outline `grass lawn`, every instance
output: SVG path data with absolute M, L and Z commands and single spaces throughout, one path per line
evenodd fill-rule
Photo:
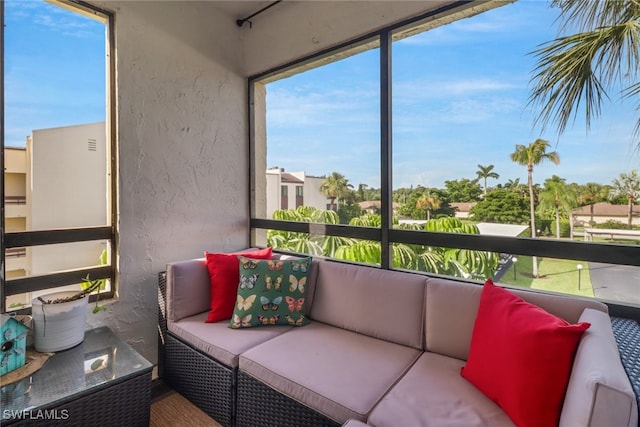
M 505 284 L 520 286 L 533 289 L 550 291 L 590 297 L 594 296 L 587 262 L 538 257 L 538 268 L 539 278 L 534 278 L 531 276 L 532 268 L 532 257 L 528 256 L 518 256 L 518 261 L 515 266 L 512 264 L 499 281 Z M 577 264 L 582 264 L 583 268 L 579 274 Z

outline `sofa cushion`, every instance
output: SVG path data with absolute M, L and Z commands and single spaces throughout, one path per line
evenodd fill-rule
M 375 407 L 368 418 L 368 422 L 377 427 L 415 426 L 470 427 L 490 426 L 495 427 L 513 427 L 514 425 L 504 411 L 458 374 L 465 362 L 454 358 L 427 352 L 426 351 L 403 377 Z
M 305 304 L 308 274 L 311 268 L 311 257 L 286 260 L 255 260 L 239 256 L 240 268 L 240 280 L 237 292 L 237 299 L 230 324 L 231 328 L 242 328 L 260 326 L 283 325 L 303 326 L 308 323 Z
M 303 328 L 295 328 L 245 352 L 240 356 L 239 369 L 289 397 L 340 423 L 352 418 L 363 421 L 376 403 L 410 367 L 420 354 L 419 350 L 366 336 L 314 321 Z
M 635 400 L 635 396 L 628 378 L 621 363 L 617 363 L 620 357 L 615 339 L 612 331 L 610 318 L 607 314 L 593 309 L 585 309 L 579 321 L 590 322 L 591 326 L 583 335 L 576 354 L 560 420 L 560 427 L 585 426 L 609 426 L 634 427 L 638 425 L 638 410 Z
M 166 295 L 167 321 L 178 321 L 183 318 L 192 316 L 209 310 L 209 298 L 210 294 L 209 285 L 209 276 L 207 270 L 205 258 L 175 262 L 167 264 L 166 291 Z
M 210 312 L 205 322 L 210 323 L 230 319 L 232 315 L 237 293 L 239 278 L 239 262 L 237 256 L 239 253 L 248 258 L 263 259 L 271 259 L 272 255 L 272 247 L 251 251 L 245 251 L 228 254 L 224 253 L 211 253 L 205 252 L 205 257 L 210 280 Z
M 319 263 L 314 300 L 310 314 L 311 318 L 341 328 L 415 348 L 422 348 L 422 325 L 425 277 L 417 274 L 383 270 L 374 267 L 360 266 L 327 261 Z
M 575 352 L 582 334 L 591 325 L 586 322 L 571 325 L 563 319 L 552 315 L 508 291 L 493 284 L 491 280 L 487 280 L 484 286 L 474 327 L 469 355 L 466 365 L 460 373 L 481 391 L 500 406 L 518 426 L 525 427 L 557 426 L 560 416 Z
M 168 322 L 168 328 L 170 332 L 209 356 L 230 367 L 234 368 L 238 367 L 238 359 L 240 354 L 245 351 L 274 337 L 289 331 L 293 327 L 287 326 L 281 326 L 270 328 L 255 328 L 236 331 L 228 328 L 228 320 L 214 323 L 205 323 L 208 313 L 204 312 L 197 315 L 182 319 L 178 322 Z
M 468 356 L 472 333 L 482 290 L 482 286 L 478 284 L 461 282 L 447 279 L 435 278 L 428 278 L 426 288 L 425 333 L 425 350 L 465 360 Z M 577 322 L 584 308 L 593 308 L 607 313 L 607 306 L 595 300 L 571 296 L 556 295 L 510 289 L 514 294 L 554 315 L 562 318 L 571 323 Z

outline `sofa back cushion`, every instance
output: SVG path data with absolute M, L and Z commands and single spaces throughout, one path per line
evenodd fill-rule
M 473 329 L 479 305 L 480 297 L 483 287 L 478 284 L 459 282 L 454 280 L 439 278 L 428 278 L 426 288 L 425 333 L 425 350 L 465 360 L 468 358 Z M 515 294 L 527 301 L 540 307 L 551 314 L 562 318 L 571 323 L 577 323 L 584 308 L 593 308 L 607 313 L 607 306 L 597 301 L 576 297 L 548 294 L 510 289 Z
M 206 260 L 203 258 L 175 262 L 167 264 L 167 299 L 166 304 L 168 321 L 176 322 L 181 319 L 210 310 L 210 279 L 206 264 Z
M 420 349 L 422 348 L 422 334 L 425 276 L 397 271 L 382 270 L 374 267 L 359 266 L 327 261 L 318 263 L 314 298 L 310 314 L 311 318 L 331 325 L 388 341 Z

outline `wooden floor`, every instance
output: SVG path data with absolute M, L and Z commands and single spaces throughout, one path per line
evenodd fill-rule
M 194 405 L 181 395 L 168 387 L 160 383 L 156 383 L 153 388 L 150 421 L 150 427 L 162 427 L 183 426 L 187 425 L 190 427 L 223 427 Z

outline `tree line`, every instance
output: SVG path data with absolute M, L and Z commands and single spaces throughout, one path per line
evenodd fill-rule
M 415 187 L 395 189 L 392 193 L 393 202 L 400 204 L 396 212 L 402 217 L 426 220 L 455 215 L 455 210 L 450 204 L 460 202 L 473 202 L 477 204 L 470 211 L 473 221 L 532 225 L 532 238 L 538 230 L 548 231 L 549 224 L 553 221 L 556 236 L 560 238 L 560 225 L 563 220 L 569 221 L 571 209 L 581 206 L 591 206 L 590 224 L 594 226 L 593 205 L 599 202 L 627 205 L 627 228 L 632 228 L 633 207 L 640 198 L 640 177 L 636 170 L 621 174 L 609 184 L 589 182 L 585 184 L 569 183 L 558 175 L 546 179 L 542 185 L 533 183 L 534 167 L 545 161 L 550 161 L 557 165 L 560 161 L 559 153 L 547 151 L 550 145 L 547 141 L 539 139 L 526 146 L 517 144 L 510 157 L 513 161 L 527 168 L 527 183 L 521 183 L 518 177 L 492 187 L 488 185 L 488 179 L 497 180 L 500 176 L 494 169 L 494 165 L 478 165 L 475 179 L 465 178 L 445 181 L 445 188 L 429 188 L 419 185 Z M 360 216 L 365 212 L 356 204 L 363 201 L 380 201 L 380 190 L 360 183 L 356 190 L 342 174 L 334 172 L 322 182 L 320 189 L 330 201 L 330 205 L 339 215 L 340 223 L 348 224 L 351 219 Z

